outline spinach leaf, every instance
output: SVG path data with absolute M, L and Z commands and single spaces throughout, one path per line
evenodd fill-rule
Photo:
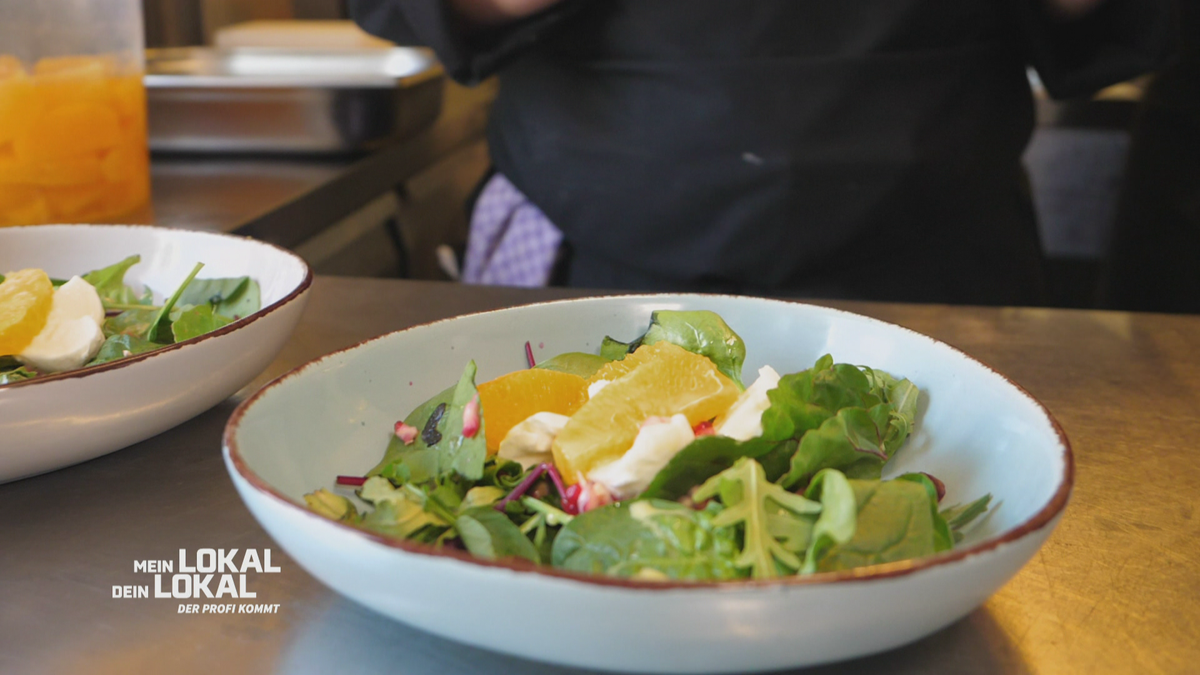
M 857 504 L 854 491 L 849 482 L 842 473 L 834 469 L 824 469 L 816 475 L 806 491 L 806 497 L 820 500 L 822 510 L 813 527 L 801 573 L 806 574 L 817 571 L 817 563 L 830 549 L 839 544 L 844 544 L 851 540 L 856 530 L 857 520 Z
M 356 523 L 362 518 L 353 503 L 348 499 L 324 489 L 320 489 L 311 493 L 304 495 L 305 502 L 309 509 L 319 514 L 335 520 Z
M 932 480 L 923 473 L 908 473 L 900 476 L 895 480 L 904 480 L 916 483 L 922 486 L 927 493 L 933 526 L 935 552 L 950 550 L 954 543 L 953 536 L 948 524 L 938 511 L 938 490 Z
M 479 427 L 472 437 L 468 438 L 463 435 L 464 421 L 464 411 L 468 405 L 478 405 L 478 395 L 474 382 L 477 367 L 474 361 L 469 361 L 454 392 L 453 398 L 447 407 L 439 429 L 442 437 L 439 459 L 439 473 L 444 476 L 454 473 L 469 481 L 479 481 L 482 477 L 487 455 L 485 435 L 485 423 L 483 411 L 479 409 Z
M 601 345 L 600 356 L 609 360 L 620 359 L 644 344 L 648 345 L 661 341 L 668 341 L 692 352 L 709 358 L 720 371 L 742 388 L 741 372 L 745 357 L 745 343 L 725 322 L 718 314 L 707 310 L 690 311 L 660 310 L 652 313 L 650 326 L 644 335 L 630 343 L 622 343 L 606 335 Z
M 819 571 L 833 571 L 911 559 L 936 553 L 936 535 L 926 488 L 919 483 L 905 480 L 879 481 L 864 481 L 850 480 L 857 505 L 856 529 L 850 540 L 832 547 L 816 559 L 815 568 Z
M 171 330 L 175 342 L 180 342 L 212 332 L 233 322 L 233 320 L 214 312 L 213 305 L 203 304 L 183 311 L 171 324 Z
M 249 277 L 196 279 L 189 283 L 179 299 L 179 303 L 197 306 L 209 304 L 217 315 L 233 320 L 237 320 L 250 314 L 261 308 L 261 291 L 258 283 Z
M 954 544 L 962 542 L 963 536 L 962 530 L 986 512 L 992 498 L 991 494 L 987 494 L 979 499 L 964 505 L 956 505 L 942 510 L 939 515 L 945 520 L 952 533 Z
M 880 403 L 881 399 L 872 392 L 871 382 L 861 370 L 849 364 L 835 364 L 829 355 L 824 355 L 810 369 L 781 377 L 778 387 L 768 392 L 770 407 L 762 414 L 763 436 L 772 440 L 799 439 L 808 431 L 817 428 L 840 410 L 849 407 L 869 408 Z
M 763 467 L 768 480 L 775 481 L 786 472 L 797 445 L 795 441 L 776 442 L 758 438 L 740 442 L 728 437 L 713 435 L 698 438 L 678 452 L 656 475 L 641 498 L 677 500 L 687 494 L 691 489 L 734 465 L 737 460 L 745 457 L 758 460 Z
M 142 336 L 146 335 L 158 312 L 157 308 L 148 308 L 146 309 L 132 309 L 123 311 L 119 314 L 104 321 L 103 330 L 104 334 L 109 337 L 117 335 Z
M 540 562 L 540 556 L 533 544 L 506 515 L 489 506 L 482 506 L 469 509 L 456 519 L 454 526 L 467 550 L 476 556 L 492 560 L 504 558 L 522 558 L 535 562 Z
M 167 342 L 172 338 L 166 321 L 182 293 L 203 267 L 204 263 L 197 263 L 181 285 L 161 308 L 157 311 L 143 337 L 147 340 L 153 342 Z
M 736 528 L 716 526 L 715 519 L 722 509 L 715 503 L 700 512 L 674 502 L 661 500 L 645 500 L 602 507 L 574 517 L 559 533 L 553 543 L 551 561 L 555 567 L 581 572 L 606 574 L 611 576 L 697 580 L 723 580 L 743 576 L 733 562 L 737 551 Z
M 578 352 L 568 352 L 556 356 L 540 363 L 536 367 L 541 369 L 552 370 L 577 375 L 586 379 L 590 377 L 600 368 L 611 360 L 597 355 Z
M 880 404 L 868 410 L 857 408 L 843 408 L 834 416 L 824 421 L 820 427 L 804 434 L 792 459 L 790 469 L 781 482 L 788 487 L 801 483 L 825 468 L 854 468 L 854 475 L 876 479 L 880 476 L 883 465 L 890 456 L 887 451 L 888 420 L 891 410 L 887 404 Z
M 124 306 L 148 304 L 151 296 L 148 291 L 140 296 L 124 282 L 124 277 L 128 270 L 140 261 L 140 255 L 133 255 L 111 266 L 89 272 L 81 277 L 95 288 L 106 310 L 115 305 Z
M 102 345 L 97 354 L 87 365 L 92 366 L 122 359 L 134 355 L 162 348 L 164 345 L 149 342 L 139 337 L 121 334 L 108 337 Z
M 696 501 L 719 497 L 725 508 L 714 521 L 715 526 L 731 526 L 739 523 L 743 525 L 742 550 L 733 563 L 740 568 L 749 568 L 754 578 L 771 578 L 798 570 L 801 566 L 800 559 L 775 537 L 776 532 L 793 530 L 774 521 L 791 519 L 820 512 L 820 505 L 768 481 L 761 465 L 753 459 L 741 458 L 729 469 L 709 479 L 693 494 Z

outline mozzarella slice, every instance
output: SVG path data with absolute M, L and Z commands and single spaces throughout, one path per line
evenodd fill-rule
M 105 339 L 102 329 L 105 313 L 100 298 L 91 284 L 76 276 L 55 290 L 45 327 L 18 356 L 19 360 L 42 372 L 53 373 L 81 368 L 96 355 Z
M 601 484 L 619 500 L 630 499 L 645 491 L 656 474 L 681 450 L 695 439 L 692 427 L 684 414 L 677 414 L 668 419 L 650 419 L 642 426 L 631 448 L 618 459 L 591 471 L 587 476 L 588 480 Z
M 568 421 L 570 417 L 548 412 L 539 412 L 522 421 L 512 428 L 501 442 L 497 453 L 500 458 L 518 462 L 526 469 L 541 463 L 553 461 L 551 448 L 555 438 Z
M 767 393 L 778 386 L 781 377 L 771 366 L 765 366 L 759 369 L 759 375 L 755 382 L 743 392 L 726 413 L 716 424 L 714 429 L 715 433 L 741 441 L 745 441 L 762 435 L 763 431 L 761 421 L 762 413 L 771 406 Z

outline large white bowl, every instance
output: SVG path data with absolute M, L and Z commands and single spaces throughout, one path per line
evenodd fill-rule
M 199 278 L 251 275 L 262 288 L 262 309 L 217 331 L 156 351 L 90 368 L 0 386 L 0 482 L 18 479 L 84 461 L 141 441 L 173 427 L 215 405 L 252 380 L 273 360 L 294 328 L 304 307 L 312 276 L 304 260 L 278 247 L 249 239 L 217 234 L 136 226 L 50 225 L 31 227 L 0 228 L 0 273 L 26 268 L 43 268 L 50 276 L 65 278 L 113 264 L 136 253 L 143 259 L 127 273 L 126 281 L 166 294 L 173 292 L 198 261 L 205 264 Z
M 323 358 L 280 378 L 237 408 L 225 432 L 225 461 L 238 491 L 259 522 L 299 564 L 331 588 L 383 614 L 437 634 L 495 650 L 555 663 L 622 671 L 679 672 L 743 672 L 807 665 L 859 656 L 905 644 L 948 625 L 976 608 L 1027 562 L 1056 526 L 1071 492 L 1073 465 L 1067 438 L 1045 408 L 1008 379 L 953 348 L 903 328 L 842 311 L 764 299 L 694 296 L 631 296 L 548 303 L 461 317 L 397 332 Z M 918 470 L 933 473 L 948 484 L 947 504 L 991 493 L 997 506 L 954 551 L 921 560 L 769 582 L 677 583 L 636 582 L 557 572 L 523 563 L 495 563 L 377 536 L 317 516 L 301 506 L 304 492 L 331 486 L 336 474 L 363 474 L 380 459 L 394 421 L 457 378 L 468 358 L 478 361 L 480 381 L 524 366 L 523 344 L 531 340 L 543 358 L 563 351 L 596 349 L 605 334 L 628 340 L 643 332 L 653 309 L 714 309 L 746 340 L 748 373 L 767 363 L 784 373 L 804 369 L 826 352 L 839 361 L 871 365 L 911 378 L 923 391 L 917 432 L 887 467 L 886 475 Z

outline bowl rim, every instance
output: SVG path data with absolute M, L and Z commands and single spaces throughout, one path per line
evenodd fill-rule
M 4 232 L 21 230 L 36 231 L 48 228 L 62 228 L 66 229 L 87 228 L 99 230 L 144 229 L 166 232 L 176 232 L 186 236 L 197 236 L 230 239 L 265 246 L 299 263 L 305 271 L 305 276 L 299 285 L 282 298 L 217 330 L 154 350 L 93 366 L 41 376 L 36 378 L 0 385 L 0 395 L 10 390 L 93 376 L 120 369 L 240 330 L 293 302 L 311 287 L 314 277 L 312 270 L 304 259 L 289 250 L 269 242 L 242 235 L 196 230 L 187 230 L 147 225 L 110 224 L 48 224 L 40 225 L 14 226 L 0 229 L 0 238 Z
M 599 295 L 532 303 L 460 315 L 417 324 L 383 334 L 334 351 L 294 368 L 270 382 L 239 404 L 230 417 L 223 432 L 223 453 L 229 473 L 272 500 L 314 519 L 379 544 L 411 554 L 454 560 L 487 568 L 494 568 L 599 586 L 641 590 L 735 590 L 790 587 L 852 582 L 880 581 L 901 577 L 972 558 L 1017 541 L 1052 524 L 1068 504 L 1075 477 L 1075 463 L 1069 439 L 1052 412 L 1026 389 L 983 361 L 950 344 L 901 325 L 848 311 L 811 303 L 784 299 L 697 293 L 646 293 L 638 294 Z M 317 514 L 278 491 L 248 467 L 237 443 L 236 435 L 244 416 L 267 392 L 329 359 L 404 332 L 460 319 L 524 309 L 606 299 L 649 300 L 712 298 L 748 299 L 802 306 L 819 311 L 844 315 L 900 330 L 945 347 L 993 373 L 1034 404 L 1045 416 L 1056 436 L 1062 452 L 1063 472 L 1055 491 L 1044 506 L 1024 521 L 994 537 L 971 546 L 920 558 L 843 570 L 769 579 L 693 580 L 656 581 L 613 577 L 564 570 L 522 559 L 489 560 L 475 557 L 468 552 L 393 538 Z

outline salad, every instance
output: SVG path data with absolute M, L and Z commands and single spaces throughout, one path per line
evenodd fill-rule
M 782 376 L 767 365 L 747 387 L 741 380 L 746 344 L 718 315 L 705 311 L 658 311 L 645 334 L 626 344 L 606 336 L 598 354 L 566 353 L 537 365 L 526 343 L 530 367 L 475 386 L 476 364 L 469 362 L 459 380 L 394 424 L 383 459 L 364 476 L 338 476 L 334 490 L 321 489 L 304 496 L 310 510 L 365 530 L 438 547 L 456 547 L 484 559 L 519 558 L 565 570 L 651 580 L 773 579 L 906 560 L 950 550 L 963 536 L 964 529 L 988 509 L 990 495 L 960 506 L 940 506 L 946 488 L 935 476 L 917 472 L 882 481 L 882 468 L 913 432 L 919 391 L 912 382 L 869 367 L 837 363 L 826 355 L 807 370 Z
M 259 284 L 249 277 L 196 279 L 204 263 L 198 263 L 174 293 L 158 304 L 151 289 L 139 291 L 124 282 L 127 271 L 141 260 L 136 254 L 116 264 L 65 280 L 51 278 L 42 269 L 25 269 L 0 276 L 0 386 L 123 359 L 212 332 L 260 309 L 261 295 Z

